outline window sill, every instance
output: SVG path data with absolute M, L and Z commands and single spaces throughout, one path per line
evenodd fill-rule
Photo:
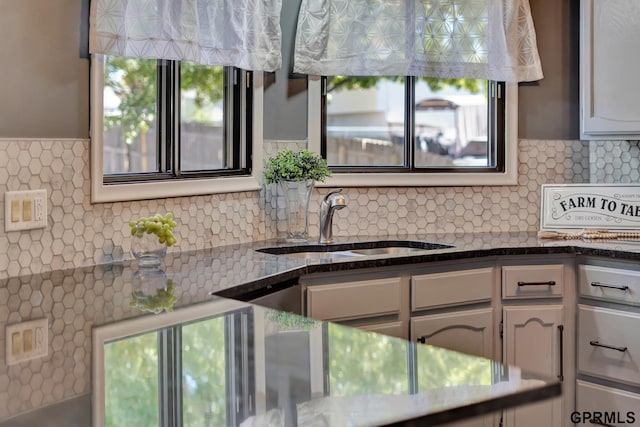
M 335 174 L 324 182 L 315 183 L 317 187 L 405 187 L 458 186 L 517 185 L 517 174 L 514 170 L 501 173 L 479 173 L 457 174 L 453 173 L 423 174 L 383 174 L 361 173 L 362 174 L 349 173 Z
M 163 181 L 155 182 L 134 183 L 105 185 L 101 183 L 92 183 L 91 202 L 96 203 L 153 199 L 161 199 L 173 197 L 184 197 L 209 194 L 254 191 L 261 190 L 261 183 L 253 176 L 218 178 L 212 179 L 184 180 L 172 182 Z

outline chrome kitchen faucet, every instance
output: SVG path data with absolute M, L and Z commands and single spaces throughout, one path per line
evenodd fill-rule
M 340 194 L 343 188 L 339 188 L 330 191 L 322 200 L 320 210 L 320 231 L 319 244 L 328 244 L 332 242 L 332 220 L 334 211 L 344 208 L 346 205 L 346 200 L 342 194 Z

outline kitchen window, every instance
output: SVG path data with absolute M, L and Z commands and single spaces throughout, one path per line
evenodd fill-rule
M 113 426 L 203 426 L 207 425 L 224 426 L 237 426 L 256 411 L 251 402 L 255 399 L 255 382 L 253 352 L 249 351 L 253 346 L 253 311 L 249 309 L 238 309 L 223 314 L 169 326 L 148 332 L 104 342 L 103 379 L 104 403 L 100 401 L 94 414 L 96 425 Z
M 432 90 L 423 79 L 414 77 L 382 78 L 355 78 L 345 91 L 331 85 L 340 85 L 346 78 L 310 77 L 309 92 L 309 144 L 313 150 L 322 153 L 334 173 L 326 182 L 327 186 L 373 186 L 504 185 L 514 185 L 517 179 L 517 86 L 484 80 L 476 80 L 466 86 L 477 85 L 475 90 L 450 88 Z
M 254 114 L 260 116 L 261 108 L 255 108 L 256 85 L 261 86 L 260 76 L 234 67 L 204 66 L 184 61 L 127 58 L 110 56 L 94 55 L 92 78 L 92 202 L 170 197 L 230 191 L 254 190 L 260 188 L 251 164 L 256 158 L 254 135 Z
M 410 2 L 372 2 L 365 0 L 302 0 L 298 18 L 294 54 L 294 72 L 309 75 L 309 146 L 324 154 L 335 173 L 324 185 L 337 186 L 513 185 L 517 183 L 517 83 L 525 81 L 536 81 L 543 77 L 531 11 L 527 0 L 479 0 L 464 2 L 449 0 Z M 448 92 L 443 82 L 469 89 L 465 82 L 480 82 L 483 90 Z

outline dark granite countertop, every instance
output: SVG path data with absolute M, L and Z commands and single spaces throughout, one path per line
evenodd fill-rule
M 175 425 L 306 426 L 436 425 L 490 413 L 526 402 L 536 402 L 561 394 L 561 384 L 557 379 L 544 378 L 486 359 L 359 330 L 327 322 L 318 321 L 225 298 L 214 297 L 209 302 L 157 317 L 157 324 L 152 326 L 137 319 L 94 329 L 94 345 L 104 349 L 104 358 L 98 358 L 94 368 L 106 375 L 95 375 L 94 386 L 105 393 L 94 393 L 93 416 L 105 421 L 105 425 L 141 425 L 147 421 L 145 409 L 151 407 L 151 415 L 159 413 L 158 399 L 135 396 L 158 383 L 167 396 L 165 412 L 183 417 Z M 160 357 L 162 346 L 178 358 Z M 144 355 L 145 364 L 135 363 L 136 355 Z
M 135 261 L 92 266 L 0 280 L 0 323 L 9 324 L 46 317 L 49 325 L 49 350 L 47 357 L 11 366 L 0 363 L 0 421 L 40 408 L 80 396 L 87 396 L 91 390 L 91 332 L 93 328 L 123 321 L 152 316 L 129 303 L 133 294 L 157 280 L 175 283 L 173 308 L 176 312 L 215 300 L 217 296 L 244 299 L 285 286 L 305 274 L 444 261 L 466 260 L 494 256 L 565 254 L 580 254 L 627 260 L 640 260 L 640 245 L 632 242 L 539 241 L 535 233 L 438 234 L 360 237 L 353 241 L 406 240 L 447 244 L 453 247 L 415 254 L 354 257 L 337 259 L 323 258 L 309 260 L 262 253 L 255 250 L 278 244 L 274 242 L 258 242 L 220 247 L 198 251 L 169 253 L 163 262 L 160 272 L 155 276 L 148 271 L 139 270 Z M 0 342 L 5 343 L 5 331 L 0 329 Z

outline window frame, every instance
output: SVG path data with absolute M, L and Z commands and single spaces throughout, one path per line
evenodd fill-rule
M 323 182 L 315 183 L 319 187 L 377 187 L 462 186 L 505 185 L 517 185 L 518 151 L 517 124 L 518 88 L 517 84 L 505 84 L 504 100 L 505 104 L 504 118 L 505 128 L 504 171 L 496 172 L 466 172 L 436 171 L 415 173 L 411 172 L 342 172 L 333 169 L 333 174 Z M 321 154 L 321 143 L 323 128 L 322 76 L 308 76 L 308 146 L 311 151 Z
M 262 72 L 242 73 L 239 84 L 245 85 L 252 102 L 251 109 L 247 109 L 243 106 L 234 109 L 236 114 L 240 112 L 241 151 L 243 156 L 247 149 L 251 151 L 245 166 L 249 173 L 244 175 L 218 175 L 190 177 L 188 173 L 178 177 L 173 176 L 169 179 L 161 179 L 160 175 L 142 180 L 132 175 L 130 181 L 126 182 L 104 179 L 103 160 L 103 102 L 104 80 L 104 56 L 93 54 L 91 60 L 91 70 L 90 105 L 91 109 L 90 142 L 91 202 L 96 203 L 179 197 L 232 192 L 259 191 L 261 187 L 263 148 L 263 98 L 264 92 Z M 247 124 L 250 124 L 251 133 L 247 134 Z M 143 179 L 145 174 L 136 174 Z

